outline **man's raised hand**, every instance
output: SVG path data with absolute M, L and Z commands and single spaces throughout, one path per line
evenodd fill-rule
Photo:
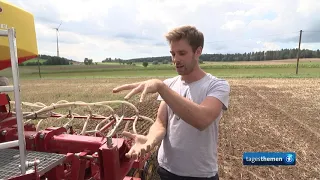
M 134 95 L 140 93 L 141 93 L 140 102 L 142 102 L 145 98 L 145 96 L 149 93 L 154 93 L 158 92 L 161 87 L 163 84 L 164 83 L 160 80 L 156 79 L 153 79 L 149 80 L 136 83 L 129 84 L 125 84 L 117 87 L 113 89 L 114 94 L 115 93 L 125 90 L 132 90 L 125 96 L 125 100 L 131 99 L 130 98 Z

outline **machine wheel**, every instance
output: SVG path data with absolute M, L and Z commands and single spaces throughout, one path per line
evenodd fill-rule
M 157 169 L 155 169 L 154 160 L 153 162 L 150 158 L 150 160 L 146 161 L 144 165 L 143 169 L 131 169 L 127 175 L 131 177 L 140 178 L 142 179 L 140 180 L 153 180 L 153 178 L 156 172 L 155 170 Z
M 141 170 L 137 169 L 132 169 L 128 172 L 127 176 L 131 177 L 140 178 L 141 178 Z
M 152 180 L 152 178 L 154 174 L 154 166 L 152 161 L 147 161 L 145 164 L 145 165 L 142 172 L 141 173 L 141 180 Z
M 157 170 L 158 166 L 157 161 L 157 151 L 154 151 L 150 157 L 145 163 L 143 170 L 141 173 L 141 180 L 153 180 L 154 178 L 157 174 Z
M 143 169 L 131 169 L 127 175 L 128 176 L 132 177 L 141 178 L 141 180 L 152 180 L 156 177 L 158 176 L 157 171 L 158 166 L 157 157 L 158 148 L 154 148 L 157 150 L 154 150 L 150 157 L 145 163 Z M 158 178 L 157 178 L 155 179 L 160 179 Z

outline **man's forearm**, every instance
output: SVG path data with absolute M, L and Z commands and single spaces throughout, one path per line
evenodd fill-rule
M 159 93 L 163 99 L 167 104 L 173 111 L 176 114 L 182 119 L 187 122 L 187 123 L 200 130 L 202 130 L 206 125 L 207 114 L 204 111 L 204 107 L 189 100 L 181 96 L 177 93 L 164 84 L 159 88 Z
M 160 122 L 156 121 L 150 128 L 148 135 L 147 133 L 147 138 L 152 144 L 152 146 L 156 145 L 161 142 L 161 141 L 164 137 L 166 133 L 166 129 Z

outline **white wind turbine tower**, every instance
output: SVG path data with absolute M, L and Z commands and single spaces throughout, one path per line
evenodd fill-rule
M 59 29 L 62 23 L 62 21 L 59 26 L 56 28 L 52 28 L 56 30 L 57 40 L 57 57 L 59 57 L 59 51 L 58 38 Z

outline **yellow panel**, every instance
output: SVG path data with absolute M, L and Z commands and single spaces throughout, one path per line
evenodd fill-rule
M 0 1 L 0 29 L 4 29 L 13 27 L 16 31 L 16 40 L 18 52 L 17 52 L 20 63 L 33 58 L 38 55 L 38 50 L 36 36 L 34 19 L 33 15 L 28 12 L 5 1 Z M 10 51 L 8 45 L 9 45 L 7 37 L 0 37 L 0 70 L 6 68 L 10 66 Z

